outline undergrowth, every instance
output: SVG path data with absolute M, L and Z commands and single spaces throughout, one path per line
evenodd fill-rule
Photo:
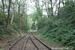
M 61 14 L 53 17 L 54 18 L 49 18 L 45 17 L 41 20 L 39 20 L 37 24 L 38 30 L 37 32 L 46 38 L 47 38 L 55 42 L 60 44 L 60 45 L 68 47 L 73 48 L 75 49 L 75 16 L 74 18 L 75 14 L 75 4 L 73 3 L 67 6 L 62 7 L 60 10 Z

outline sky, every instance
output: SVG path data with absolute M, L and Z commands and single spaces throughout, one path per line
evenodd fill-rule
M 35 12 L 36 8 L 35 7 L 35 2 L 30 2 L 32 1 L 28 0 L 27 1 L 29 7 L 28 8 L 27 14 L 31 14 L 31 13 Z M 54 6 L 53 11 L 54 13 L 56 10 L 56 6 Z M 47 12 L 45 11 L 43 11 L 43 14 L 47 15 Z M 63 7 L 63 4 L 61 2 L 60 6 Z M 40 4 L 42 4 L 41 0 L 40 0 Z M 53 0 L 53 4 L 55 1 L 56 0 Z M 60 1 L 57 1 L 57 5 L 58 3 Z M 47 3 L 47 0 L 43 0 L 46 1 Z M 45 7 L 46 6 L 42 7 L 45 8 Z
M 36 10 L 35 6 L 34 8 L 35 2 L 31 2 L 30 0 L 27 0 L 28 5 L 28 9 L 27 14 L 31 14 L 31 13 L 35 12 L 35 8 Z
M 35 2 L 28 0 L 27 0 L 29 8 L 28 6 L 28 9 L 27 14 L 31 14 L 35 12 L 36 10 L 35 6 Z M 44 11 L 43 10 L 43 14 L 47 15 L 48 14 Z M 41 0 L 40 0 L 40 4 L 42 4 Z M 42 7 L 45 8 L 45 7 L 46 6 Z

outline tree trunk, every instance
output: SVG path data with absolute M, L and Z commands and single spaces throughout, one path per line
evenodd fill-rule
M 14 14 L 14 12 L 13 12 L 10 24 L 14 23 L 13 22 Z
M 62 0 L 62 3 L 64 7 L 64 1 Z
M 60 0 L 59 1 L 59 5 L 58 10 L 58 14 L 59 16 L 60 10 L 59 12 L 60 6 Z
M 5 15 L 5 9 L 4 0 L 2 0 L 3 8 L 3 12 Z
M 13 22 L 14 14 L 14 7 L 15 9 L 14 5 L 13 3 L 13 8 L 12 6 L 13 12 L 10 24 L 14 23 Z
M 27 24 L 27 13 L 26 14 L 26 26 Z M 26 6 L 26 11 L 24 12 L 27 12 L 27 7 Z
M 26 26 L 27 24 L 27 13 L 26 15 Z
M 8 16 L 7 21 L 6 28 L 8 28 L 9 22 L 10 12 L 11 0 L 9 0 L 9 4 L 8 11 Z
M 20 9 L 20 3 L 18 8 L 19 18 L 19 33 L 21 37 L 21 20 Z
M 53 16 L 53 9 L 52 4 L 52 0 L 50 0 L 51 4 L 51 16 Z

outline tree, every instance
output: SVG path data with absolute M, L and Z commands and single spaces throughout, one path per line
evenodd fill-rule
M 53 17 L 53 4 L 52 0 L 45 1 L 43 0 L 43 2 L 46 8 L 47 16 L 49 17 Z M 55 5 L 55 4 L 54 3 L 54 5 Z
M 47 13 L 47 16 L 50 17 L 49 8 L 48 10 L 49 6 L 49 2 L 43 1 L 42 1 L 44 4 L 46 8 L 45 9 Z
M 43 10 L 42 5 L 40 5 L 39 0 L 35 0 L 35 5 L 37 13 L 38 13 L 38 17 L 39 17 L 39 15 L 42 20 L 42 16 Z
M 7 21 L 6 28 L 8 28 L 9 22 L 10 12 L 11 0 L 9 0 L 8 12 L 8 16 Z
M 51 16 L 53 16 L 53 8 L 52 3 L 53 5 L 52 0 L 50 0 L 51 4 Z
M 58 6 L 59 4 L 58 9 L 58 16 L 60 12 L 59 13 L 60 5 L 61 1 L 59 0 L 59 2 Z
M 20 1 L 19 3 L 18 7 L 19 5 L 18 9 L 19 21 L 19 33 L 21 36 L 21 19 L 20 8 Z
M 3 8 L 3 12 L 5 15 L 5 9 L 4 0 L 2 0 Z
M 64 0 L 62 0 L 62 4 L 64 5 Z
M 10 24 L 14 23 L 13 22 L 14 15 L 15 9 L 14 11 L 15 7 L 14 3 L 13 2 L 12 9 L 13 11 Z

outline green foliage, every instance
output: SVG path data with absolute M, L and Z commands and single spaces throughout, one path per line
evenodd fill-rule
M 38 30 L 37 32 L 44 36 L 45 38 L 49 38 L 48 39 L 58 43 L 64 46 L 71 47 L 75 48 L 75 16 L 74 18 L 75 14 L 75 4 L 74 3 L 70 3 L 72 4 L 65 6 L 60 9 L 61 13 L 58 17 L 58 15 L 52 19 L 53 18 L 44 18 L 41 20 L 39 20 L 37 24 Z
M 29 28 L 30 30 L 29 26 L 28 21 L 26 21 L 25 17 L 22 17 L 21 20 L 21 30 L 24 32 L 28 32 Z
M 6 20 L 5 22 L 6 18 L 7 15 L 0 13 L 0 25 L 5 25 L 6 24 Z
M 5 22 L 6 18 L 7 15 L 0 13 L 0 41 L 3 37 L 3 34 L 5 34 L 5 28 L 6 20 Z M 0 11 L 1 13 L 1 9 Z
M 26 32 L 29 30 L 29 25 L 24 16 L 22 16 L 21 19 L 21 31 Z M 18 27 L 19 29 L 19 20 L 18 22 L 19 18 L 18 16 L 17 18 L 18 14 L 17 11 L 13 21 L 12 27 L 17 31 L 19 31 Z
M 33 21 L 38 21 L 36 20 L 40 19 L 40 17 L 38 13 L 39 12 L 34 12 L 31 16 L 33 19 Z
M 4 36 L 5 35 L 9 35 L 14 36 L 13 32 L 17 33 L 16 32 L 11 26 L 7 29 L 6 29 L 5 25 L 0 25 L 0 41 Z
M 4 35 L 11 35 L 11 36 L 14 36 L 14 34 L 13 34 L 14 32 L 17 33 L 17 31 L 14 29 L 14 27 L 11 26 L 9 25 L 9 27 L 6 29 L 6 20 L 7 20 L 7 15 L 5 14 L 0 13 L 0 41 L 2 38 L 4 38 Z M 15 26 L 14 24 L 11 24 Z M 1 12 L 1 11 L 0 11 Z M 16 27 L 15 28 L 16 28 Z
M 31 27 L 32 30 L 36 30 L 36 27 L 34 22 Z

